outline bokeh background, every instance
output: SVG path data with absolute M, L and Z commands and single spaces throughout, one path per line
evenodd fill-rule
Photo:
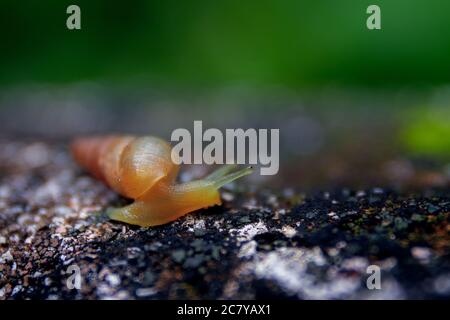
M 168 139 L 173 129 L 181 127 L 191 128 L 193 120 L 203 120 L 205 127 L 232 128 L 281 128 L 282 171 L 267 183 L 272 186 L 317 187 L 328 185 L 363 186 L 377 184 L 404 185 L 441 185 L 447 183 L 449 174 L 450 140 L 450 2 L 439 0 L 379 0 L 375 1 L 333 0 L 167 1 L 134 0 L 129 2 L 93 1 L 21 1 L 3 0 L 0 4 L 0 135 L 4 141 L 31 140 L 41 143 L 51 141 L 66 142 L 75 135 L 117 131 L 160 135 Z M 71 31 L 66 28 L 66 9 L 71 3 L 81 7 L 82 30 Z M 382 30 L 369 31 L 366 27 L 366 9 L 372 3 L 381 7 Z
M 450 79 L 449 2 L 437 0 L 397 0 L 361 1 L 343 0 L 338 2 L 330 0 L 306 1 L 297 0 L 221 1 L 161 1 L 139 0 L 116 4 L 106 0 L 90 1 L 85 0 L 69 1 L 21 1 L 3 0 L 1 6 L 2 54 L 1 84 L 12 84 L 36 82 L 66 83 L 83 80 L 105 80 L 119 82 L 134 80 L 149 80 L 160 84 L 207 87 L 242 84 L 259 85 L 279 85 L 297 88 L 324 85 L 391 86 L 446 84 Z M 70 31 L 65 28 L 66 8 L 71 4 L 79 5 L 82 12 L 82 31 Z M 378 4 L 382 11 L 382 31 L 369 32 L 366 27 L 366 8 L 371 4 Z

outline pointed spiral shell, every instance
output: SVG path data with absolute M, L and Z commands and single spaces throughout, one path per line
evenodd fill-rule
M 78 163 L 97 178 L 102 180 L 115 191 L 126 197 L 134 199 L 138 199 L 152 189 L 158 181 L 166 180 L 169 184 L 174 181 L 178 173 L 178 166 L 173 163 L 171 159 L 171 148 L 170 144 L 159 138 L 148 136 L 144 137 L 124 136 L 112 136 L 90 137 L 76 139 L 71 146 L 71 150 L 76 161 Z

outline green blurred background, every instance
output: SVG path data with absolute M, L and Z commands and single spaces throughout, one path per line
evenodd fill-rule
M 190 127 L 193 120 L 205 119 L 210 127 L 281 127 L 283 153 L 298 156 L 332 150 L 339 136 L 342 162 L 352 168 L 350 158 L 363 157 L 370 162 L 382 153 L 385 159 L 399 155 L 425 156 L 448 164 L 450 153 L 450 0 L 318 0 L 312 1 L 290 0 L 163 1 L 135 0 L 124 2 L 100 0 L 84 0 L 24 1 L 2 0 L 0 4 L 0 121 L 0 133 L 10 135 L 68 137 L 83 133 L 109 132 L 114 130 L 167 135 L 176 127 Z M 81 30 L 68 30 L 66 7 L 76 3 L 81 9 Z M 367 30 L 367 6 L 377 4 L 381 9 L 381 30 Z M 351 149 L 351 156 L 344 152 L 344 148 Z M 371 147 L 373 153 L 367 153 L 367 146 Z M 328 162 L 337 162 L 331 155 Z
M 163 1 L 135 0 L 124 2 L 79 0 L 75 1 L 2 0 L 0 6 L 1 49 L 0 54 L 0 84 L 5 85 L 38 82 L 63 83 L 85 80 L 120 82 L 137 80 L 171 86 L 208 87 L 241 84 L 253 86 L 279 85 L 295 88 L 315 87 L 324 85 L 393 87 L 410 85 L 424 86 L 448 83 L 450 79 L 450 2 L 441 0 L 327 0 L 305 1 L 297 0 L 197 1 Z M 80 5 L 82 15 L 82 31 L 71 31 L 66 28 L 66 7 L 71 4 Z M 369 31 L 366 27 L 366 10 L 369 4 L 379 4 L 382 15 L 382 30 Z

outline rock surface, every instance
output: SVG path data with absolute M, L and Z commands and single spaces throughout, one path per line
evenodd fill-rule
M 264 191 L 256 193 L 234 190 L 223 191 L 224 205 L 200 211 L 163 226 L 151 228 L 142 228 L 109 221 L 103 213 L 106 207 L 123 205 L 126 201 L 78 169 L 63 146 L 40 143 L 0 142 L 0 299 L 213 299 L 287 298 L 292 299 L 365 299 L 450 298 L 449 222 L 450 200 L 448 187 L 423 190 L 418 193 L 402 194 L 385 189 L 352 190 L 344 189 L 305 195 L 286 190 L 275 193 Z M 381 290 L 369 290 L 366 285 L 371 264 L 381 269 Z M 72 289 L 77 271 L 80 275 L 81 287 Z

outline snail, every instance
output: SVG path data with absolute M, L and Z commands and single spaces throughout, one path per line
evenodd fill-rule
M 119 208 L 107 209 L 107 214 L 111 219 L 144 227 L 160 225 L 173 221 L 186 214 L 199 209 L 221 204 L 220 195 L 218 189 L 228 183 L 251 173 L 251 166 L 236 171 L 236 165 L 224 165 L 203 179 L 182 183 L 175 183 L 180 168 L 171 159 L 171 144 L 159 138 L 151 136 L 137 137 L 128 135 L 80 137 L 73 141 L 70 148 L 74 158 L 78 164 L 119 194 L 134 200 L 132 204 Z

